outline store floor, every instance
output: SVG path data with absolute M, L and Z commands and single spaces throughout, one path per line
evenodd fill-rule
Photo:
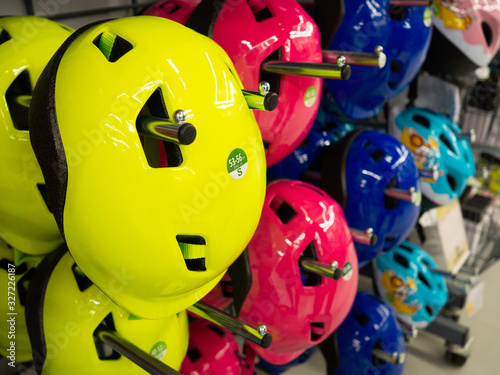
M 470 318 L 465 317 L 461 319 L 460 323 L 470 328 L 470 332 L 474 339 L 471 354 L 466 363 L 461 367 L 449 363 L 444 359 L 445 351 L 444 340 L 426 332 L 419 333 L 418 337 L 407 346 L 407 361 L 403 375 L 440 375 L 444 374 L 451 375 L 500 374 L 500 261 L 480 276 L 485 283 L 484 306 Z M 320 353 L 316 352 L 314 356 L 307 362 L 288 371 L 286 375 L 325 375 L 325 363 Z M 361 289 L 366 290 L 360 282 Z

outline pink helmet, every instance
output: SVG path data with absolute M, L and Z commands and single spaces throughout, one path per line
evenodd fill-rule
M 226 273 L 219 282 L 202 300 L 208 304 L 221 310 L 224 310 L 229 307 L 233 300 L 233 296 L 231 280 L 228 273 Z
M 349 312 L 355 298 L 358 278 L 358 264 L 354 244 L 341 207 L 324 192 L 309 184 L 297 181 L 281 180 L 268 185 L 263 211 L 257 230 L 248 246 L 248 260 L 251 270 L 251 286 L 240 308 L 235 298 L 235 306 L 240 319 L 251 325 L 265 324 L 273 339 L 272 345 L 268 349 L 252 346 L 258 355 L 265 360 L 274 364 L 282 364 L 292 361 L 304 351 L 326 339 L 342 322 Z M 304 259 L 330 264 L 334 261 L 338 262 L 339 270 L 337 280 L 319 276 L 302 268 Z M 238 295 L 238 283 L 233 276 L 234 295 Z
M 261 131 L 266 151 L 266 159 L 269 166 L 275 164 L 286 157 L 302 142 L 312 125 L 318 109 L 322 87 L 322 79 L 269 73 L 261 69 L 262 62 L 273 60 L 304 62 L 322 62 L 319 31 L 315 23 L 295 0 L 254 0 L 242 1 L 198 0 L 165 0 L 146 10 L 144 14 L 165 17 L 185 25 L 213 39 L 227 52 L 235 66 L 244 86 L 255 91 L 262 80 L 270 83 L 272 91 L 277 93 L 280 99 L 277 109 L 271 112 L 261 111 L 254 112 Z
M 240 375 L 243 362 L 238 345 L 234 337 L 228 331 L 205 320 L 195 320 L 189 324 L 190 333 L 189 344 L 187 354 L 181 366 L 180 372 L 184 375 L 206 375 L 213 374 Z
M 480 66 L 487 66 L 496 54 L 500 47 L 500 2 L 496 0 L 434 0 L 433 7 L 434 13 L 433 22 L 435 31 L 428 60 L 429 64 L 433 65 L 430 69 L 436 69 L 436 65 L 440 66 L 442 70 L 457 74 L 465 74 Z M 434 60 L 429 63 L 429 59 Z

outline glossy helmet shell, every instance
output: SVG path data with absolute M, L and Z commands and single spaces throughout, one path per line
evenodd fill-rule
M 399 375 L 403 373 L 405 362 L 394 364 L 380 360 L 371 354 L 374 347 L 389 353 L 395 353 L 404 358 L 406 354 L 405 340 L 396 316 L 391 308 L 375 295 L 363 292 L 358 292 L 351 311 L 337 331 L 337 338 L 340 360 L 340 366 L 334 375 L 349 375 L 357 373 L 368 374 Z
M 456 134 L 461 133 L 461 129 L 448 117 L 431 109 L 419 108 L 409 108 L 399 114 L 396 118 L 393 133 L 404 144 L 410 149 L 419 168 L 429 168 L 437 165 L 440 173 L 438 180 L 434 183 L 430 180 L 422 180 L 422 194 L 436 205 L 446 205 L 460 196 L 466 187 L 468 178 L 474 174 L 475 170 L 474 157 L 468 140 L 457 138 Z
M 483 0 L 479 1 L 469 0 L 434 0 L 433 5 L 433 22 L 435 30 L 425 68 L 432 72 L 442 71 L 457 75 L 469 74 L 478 67 L 487 66 L 497 53 L 500 47 L 500 5 L 497 0 Z
M 81 272 L 65 247 L 61 247 L 47 256 L 38 266 L 30 283 L 26 301 L 26 318 L 33 351 L 33 362 L 36 370 L 44 374 L 64 374 L 75 373 L 96 374 L 100 373 L 113 374 L 136 374 L 140 371 L 137 365 L 124 356 L 107 352 L 100 341 L 94 342 L 94 332 L 99 327 L 105 326 L 136 346 L 177 370 L 180 368 L 188 346 L 188 324 L 186 311 L 162 319 L 152 320 L 139 319 L 116 305 Z M 120 288 L 120 283 L 115 283 L 115 287 Z
M 187 354 L 182 364 L 180 372 L 184 375 L 208 375 L 215 374 L 240 375 L 242 366 L 242 357 L 236 339 L 228 331 L 205 320 L 195 320 L 189 324 L 189 328 L 190 334 Z
M 289 370 L 294 367 L 304 363 L 309 360 L 309 359 L 316 351 L 317 347 L 312 347 L 303 352 L 299 357 L 288 363 L 281 365 L 276 365 L 268 362 L 261 358 L 260 359 L 258 364 L 258 368 L 263 370 L 267 374 L 277 374 L 275 375 L 281 374 Z
M 268 187 L 262 215 L 258 228 L 248 247 L 248 252 L 252 276 L 252 284 L 239 313 L 239 318 L 251 325 L 265 324 L 273 339 L 272 345 L 266 349 L 254 346 L 255 352 L 262 358 L 274 364 L 282 364 L 292 361 L 305 351 L 328 337 L 340 324 L 348 313 L 355 296 L 358 278 L 358 270 L 357 259 L 351 235 L 347 226 L 341 207 L 325 193 L 313 186 L 302 182 L 282 180 L 271 183 Z M 343 275 L 338 281 L 303 271 L 299 265 L 303 257 L 315 259 L 328 264 L 335 260 L 343 270 Z
M 387 60 L 384 68 L 351 65 L 351 77 L 348 81 L 326 80 L 336 102 L 344 113 L 348 116 L 355 119 L 361 119 L 373 116 L 382 109 L 384 102 L 394 97 L 404 89 L 417 75 L 425 59 L 430 42 L 431 34 L 431 13 L 428 7 L 400 7 L 397 11 L 391 7 L 388 0 L 350 0 L 345 2 L 345 15 L 329 46 L 329 50 L 334 50 L 373 53 L 376 46 L 382 46 Z
M 14 353 L 15 361 L 20 363 L 24 362 L 28 362 L 32 360 L 32 353 L 31 346 L 26 325 L 25 312 L 25 299 L 30 280 L 33 275 L 34 270 L 43 256 L 24 256 L 17 252 L 0 238 L 0 292 L 6 297 L 6 301 L 0 305 L 0 313 L 7 318 L 0 321 L 0 355 L 5 358 L 12 355 L 11 351 L 12 341 L 14 341 Z M 9 321 L 12 316 L 8 313 L 15 313 L 13 324 Z M 16 273 L 8 272 L 14 268 Z
M 408 235 L 417 221 L 420 210 L 420 184 L 418 170 L 410 152 L 405 146 L 391 135 L 377 131 L 362 129 L 358 129 L 348 135 L 325 152 L 322 169 L 322 188 L 343 207 L 349 227 L 363 231 L 368 228 L 372 228 L 377 238 L 376 244 L 372 246 L 355 242 L 360 266 L 366 265 L 368 261 L 382 254 L 404 240 Z M 405 190 L 412 188 L 419 194 L 417 201 L 413 203 L 388 197 L 384 192 L 387 187 L 393 187 Z
M 241 91 L 241 83 L 227 54 L 211 40 L 175 22 L 155 17 L 140 16 L 95 23 L 82 28 L 70 37 L 47 66 L 34 92 L 31 110 L 31 140 L 46 180 L 52 209 L 73 257 L 86 275 L 119 305 L 138 317 L 156 319 L 179 312 L 199 300 L 214 287 L 227 268 L 245 248 L 257 226 L 265 193 L 265 157 L 258 127 Z M 196 141 L 186 146 L 147 137 L 141 140 L 135 125 L 140 113 L 147 110 L 155 117 L 168 118 L 182 108 L 197 131 Z M 122 289 L 111 288 L 113 274 L 126 274 L 127 280 Z M 106 44 L 106 40 L 115 38 L 114 44 Z M 157 45 L 166 45 L 160 53 Z
M 312 125 L 319 105 L 322 87 L 322 79 L 315 78 L 265 73 L 260 67 L 266 60 L 276 60 L 298 62 L 322 62 L 319 30 L 311 18 L 295 0 L 266 0 L 232 1 L 206 0 L 202 1 L 182 0 L 167 0 L 157 4 L 143 14 L 162 16 L 179 22 L 213 39 L 227 52 L 233 62 L 245 88 L 249 90 L 256 90 L 260 81 L 268 81 L 271 85 L 271 90 L 279 95 L 279 104 L 275 111 L 254 111 L 266 149 L 267 166 L 274 165 L 292 152 L 302 142 Z M 194 12 L 193 3 L 201 3 Z
M 0 106 L 0 237 L 16 249 L 29 254 L 45 254 L 53 250 L 63 242 L 53 216 L 43 197 L 46 193 L 44 179 L 29 140 L 28 126 L 29 112 L 29 102 L 34 87 L 45 66 L 67 37 L 71 35 L 72 29 L 53 21 L 33 16 L 0 17 L 0 89 L 4 96 Z
M 424 328 L 435 319 L 441 309 L 446 303 L 448 299 L 447 287 L 443 276 L 431 271 L 437 268 L 436 263 L 424 250 L 406 240 L 383 256 L 376 259 L 373 264 L 375 285 L 379 294 L 386 303 L 394 308 L 399 319 L 406 324 L 420 329 Z

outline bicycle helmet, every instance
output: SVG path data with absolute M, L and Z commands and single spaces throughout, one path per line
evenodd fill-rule
M 26 319 L 33 352 L 33 363 L 37 371 L 43 375 L 76 373 L 95 374 L 101 373 L 112 374 L 136 374 L 140 372 L 139 367 L 95 338 L 97 329 L 104 328 L 115 332 L 141 349 L 175 369 L 179 370 L 188 346 L 188 328 L 187 313 L 183 311 L 163 319 L 151 320 L 139 319 L 116 305 L 81 272 L 65 247 L 63 246 L 46 257 L 37 268 L 29 286 L 26 302 Z
M 415 225 L 420 211 L 421 191 L 418 170 L 409 150 L 391 135 L 373 130 L 359 129 L 350 133 L 338 143 L 332 146 L 325 152 L 321 175 L 321 183 L 324 190 L 342 206 L 349 226 L 362 231 L 371 227 L 377 237 L 376 243 L 371 245 L 355 242 L 360 267 L 366 265 L 368 261 L 382 254 L 404 240 Z M 414 201 L 407 201 L 391 197 L 387 191 L 393 189 L 399 189 L 407 191 Z
M 399 319 L 406 324 L 420 329 L 424 328 L 433 321 L 448 299 L 447 287 L 443 276 L 433 271 L 438 268 L 432 258 L 422 249 L 407 241 L 405 241 L 386 254 L 376 259 L 373 264 L 375 285 L 379 294 L 386 303 L 394 308 Z
M 240 375 L 243 363 L 242 356 L 237 341 L 228 331 L 205 320 L 194 320 L 189 325 L 189 344 L 187 354 L 182 364 L 180 372 L 184 375 L 206 375 L 217 374 Z
M 372 117 L 380 111 L 386 101 L 396 96 L 415 78 L 424 62 L 431 39 L 431 10 L 427 7 L 393 7 L 388 0 L 350 0 L 345 2 L 345 15 L 329 46 L 329 50 L 334 50 L 373 53 L 376 46 L 382 46 L 387 60 L 383 68 L 360 66 L 351 66 L 351 78 L 346 82 L 327 80 L 328 85 L 336 102 L 344 114 L 355 119 L 360 119 Z
M 42 71 L 52 56 L 68 36 L 72 33 L 71 29 L 59 23 L 35 16 L 13 16 L 0 18 L 0 68 L 2 72 L 0 79 L 0 89 L 3 93 L 3 99 L 0 108 L 0 236 L 13 247 L 27 254 L 45 254 L 53 250 L 63 242 L 55 221 L 46 200 L 46 190 L 43 176 L 30 144 L 28 129 L 29 107 L 32 91 Z
M 19 363 L 31 361 L 32 357 L 31 346 L 26 326 L 25 311 L 25 306 L 26 294 L 30 280 L 36 267 L 40 261 L 39 257 L 32 257 L 26 261 L 20 262 L 16 257 L 15 250 L 0 238 L 0 277 L 1 287 L 0 291 L 5 298 L 5 302 L 0 304 L 0 312 L 5 319 L 0 320 L 0 355 L 10 361 L 9 356 L 14 356 L 14 361 Z M 15 342 L 12 349 L 12 341 Z
M 244 295 L 240 292 L 243 288 L 232 278 L 236 310 L 243 321 L 253 326 L 264 322 L 273 338 L 272 345 L 266 350 L 251 344 L 257 354 L 266 361 L 275 364 L 284 364 L 295 359 L 307 349 L 319 343 L 338 327 L 348 313 L 355 296 L 358 278 L 358 265 L 352 238 L 346 223 L 340 206 L 323 192 L 315 187 L 304 182 L 281 180 L 268 185 L 262 216 L 255 234 L 248 246 L 248 279 L 250 287 Z M 334 261 L 338 262 L 340 278 L 336 280 L 320 276 L 301 267 L 305 259 L 317 261 L 328 264 Z M 237 294 L 243 301 L 240 308 L 236 298 Z
M 228 273 L 226 273 L 219 282 L 202 300 L 208 304 L 212 306 L 221 310 L 225 310 L 232 304 L 233 300 L 233 292 L 232 287 L 231 280 Z
M 322 62 L 319 30 L 315 23 L 295 0 L 258 0 L 242 1 L 198 0 L 165 0 L 147 10 L 144 14 L 165 17 L 181 23 L 213 39 L 228 53 L 245 87 L 256 88 L 261 81 L 269 82 L 272 90 L 280 99 L 277 109 L 271 112 L 261 111 L 254 111 L 265 144 L 267 165 L 272 166 L 290 154 L 302 142 L 312 125 L 319 106 L 323 80 L 316 78 L 269 73 L 261 69 L 262 64 L 270 60 L 277 60 L 295 62 Z
M 265 193 L 265 155 L 258 127 L 241 91 L 241 83 L 228 56 L 211 40 L 172 21 L 155 17 L 139 16 L 95 23 L 78 30 L 61 47 L 44 71 L 34 92 L 30 115 L 31 141 L 47 182 L 48 194 L 56 220 L 74 259 L 85 274 L 116 303 L 136 316 L 153 319 L 169 316 L 193 304 L 211 290 L 248 243 L 258 223 Z M 161 122 L 177 116 L 179 108 L 183 110 L 189 121 L 195 124 L 197 135 L 193 143 L 186 145 L 144 136 L 141 141 L 136 127 L 148 113 Z M 112 287 L 119 281 L 121 288 Z
M 464 75 L 470 73 L 479 67 L 487 66 L 497 53 L 500 47 L 500 37 L 499 33 L 500 23 L 500 5 L 497 0 L 433 0 L 433 15 L 434 33 L 425 66 L 431 73 L 443 72 L 458 75 Z
M 291 369 L 291 368 L 302 364 L 309 360 L 311 356 L 315 353 L 317 347 L 313 347 L 306 350 L 298 357 L 292 361 L 288 363 L 281 365 L 276 365 L 268 362 L 261 358 L 259 359 L 258 366 L 259 369 L 263 370 L 265 374 L 271 374 L 276 375 L 281 374 Z
M 375 295 L 363 292 L 358 292 L 351 311 L 337 331 L 337 335 L 340 364 L 334 375 L 369 374 L 400 375 L 404 371 L 406 351 L 404 337 L 395 314 L 390 307 L 383 303 L 381 299 Z M 393 355 L 396 360 L 396 364 L 391 363 L 378 356 L 376 351 L 381 351 Z
M 455 134 L 460 134 L 461 130 L 453 121 L 446 116 L 430 109 L 420 108 L 409 108 L 400 113 L 396 118 L 393 134 L 397 138 L 410 149 L 417 164 L 418 168 L 425 168 L 438 167 L 440 174 L 436 182 L 429 180 L 422 180 L 422 194 L 435 205 L 446 205 L 460 196 L 466 187 L 468 178 L 474 174 L 475 166 L 473 154 L 468 140 L 458 138 Z

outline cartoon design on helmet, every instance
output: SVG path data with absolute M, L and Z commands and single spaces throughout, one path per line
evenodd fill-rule
M 76 265 L 67 249 L 63 246 L 47 256 L 37 268 L 30 284 L 26 301 L 26 313 L 28 328 L 34 355 L 33 362 L 36 370 L 43 374 L 85 373 L 128 374 L 136 374 L 140 371 L 138 366 L 127 358 L 113 351 L 99 340 L 94 341 L 98 328 L 107 328 L 178 371 L 188 346 L 188 326 L 187 315 L 185 311 L 157 320 L 147 320 L 136 318 L 115 304 L 86 277 Z
M 156 319 L 176 313 L 195 303 L 215 286 L 227 268 L 245 248 L 257 226 L 265 193 L 265 156 L 259 129 L 243 95 L 241 83 L 227 54 L 211 40 L 175 22 L 155 17 L 138 16 L 91 24 L 75 32 L 58 51 L 45 70 L 34 92 L 30 115 L 32 120 L 31 141 L 45 177 L 52 210 L 73 257 L 83 272 L 117 304 L 138 317 Z M 113 287 L 117 276 L 123 288 Z M 167 47 L 158 52 L 159 44 Z
M 446 205 L 460 196 L 466 187 L 468 178 L 474 174 L 475 169 L 474 158 L 469 142 L 462 133 L 460 128 L 448 117 L 431 109 L 421 108 L 409 108 L 400 113 L 396 118 L 395 123 L 391 131 L 396 138 L 401 139 L 402 143 L 409 147 L 416 161 L 419 169 L 438 167 L 439 175 L 438 180 L 422 179 L 422 194 L 435 205 Z
M 205 320 L 195 320 L 189 324 L 189 344 L 186 356 L 182 364 L 180 372 L 184 375 L 205 375 L 216 374 L 239 375 L 241 374 L 243 363 L 242 356 L 237 341 L 228 331 Z
M 360 266 L 366 265 L 368 261 L 382 254 L 403 241 L 408 235 L 416 223 L 420 211 L 421 191 L 418 171 L 409 149 L 392 136 L 378 131 L 359 129 L 350 133 L 338 143 L 332 146 L 325 152 L 321 175 L 321 183 L 324 190 L 343 207 L 348 224 L 351 228 L 361 231 L 372 228 L 377 241 L 355 242 Z
M 241 305 L 235 304 L 239 318 L 251 326 L 265 322 L 268 331 L 273 337 L 272 345 L 266 349 L 250 344 L 261 358 L 273 364 L 285 364 L 295 359 L 307 349 L 319 343 L 338 327 L 348 313 L 356 292 L 358 276 L 358 265 L 352 238 L 339 205 L 318 188 L 304 182 L 281 180 L 269 184 L 260 222 L 255 234 L 248 246 L 247 284 L 233 282 L 234 295 L 241 295 L 240 290 L 245 290 Z M 307 270 L 306 262 L 319 262 L 333 268 L 332 262 L 338 262 L 333 278 L 324 277 Z M 241 267 L 242 274 L 246 268 Z
M 334 375 L 347 375 L 359 373 L 368 374 L 368 373 L 390 375 L 399 375 L 403 373 L 405 364 L 406 350 L 404 337 L 394 312 L 377 296 L 363 292 L 358 292 L 351 311 L 337 331 L 337 338 L 340 361 L 340 366 Z
M 434 0 L 433 5 L 433 22 L 435 29 L 426 65 L 427 69 L 432 72 L 442 71 L 458 75 L 468 74 L 478 67 L 487 66 L 496 54 L 500 47 L 500 37 L 499 33 L 500 19 L 500 5 L 497 0 Z
M 16 262 L 15 250 L 10 247 L 0 238 L 0 277 L 1 287 L 0 292 L 6 297 L 6 301 L 0 304 L 0 313 L 7 318 L 0 321 L 0 355 L 12 361 L 9 357 L 13 355 L 14 362 L 28 362 L 32 360 L 32 353 L 28 333 L 26 326 L 25 311 L 25 300 L 29 282 L 34 272 L 34 268 L 38 265 L 41 257 L 32 257 L 23 262 Z M 13 350 L 11 341 L 15 342 Z M 9 313 L 15 313 L 16 315 L 9 315 Z
M 396 96 L 415 78 L 424 62 L 431 39 L 431 13 L 429 7 L 393 7 L 388 0 L 345 0 L 345 14 L 337 30 L 325 47 L 334 51 L 342 51 L 372 53 L 381 46 L 386 57 L 385 65 L 381 68 L 377 66 L 351 66 L 352 75 L 349 81 L 344 82 L 332 80 L 327 80 L 328 86 L 336 102 L 344 114 L 355 119 L 360 119 L 372 117 L 380 111 L 386 101 Z M 338 14 L 332 14 L 332 18 Z
M 261 66 L 268 61 L 303 62 L 322 63 L 319 29 L 311 18 L 295 0 L 254 0 L 237 2 L 213 0 L 167 0 L 159 3 L 144 12 L 144 14 L 165 17 L 181 23 L 213 39 L 228 53 L 245 87 L 256 88 L 261 81 L 269 82 L 272 91 L 278 94 L 280 101 L 276 110 L 272 112 L 259 111 L 254 113 L 260 128 L 266 151 L 267 166 L 272 166 L 290 154 L 304 139 L 312 125 L 318 109 L 322 87 L 322 79 L 293 75 L 282 75 L 265 71 Z
M 374 261 L 374 276 L 375 284 L 379 294 L 385 302 L 395 309 L 399 319 L 406 324 L 420 329 L 424 328 L 433 321 L 448 299 L 447 287 L 443 276 L 435 272 L 437 266 L 433 259 L 422 249 L 407 241 L 405 241 Z
M 63 241 L 46 200 L 46 190 L 43 176 L 30 144 L 28 131 L 29 105 L 33 88 L 47 63 L 66 38 L 71 35 L 73 30 L 59 23 L 35 16 L 14 16 L 0 18 L 0 65 L 2 72 L 0 76 L 0 88 L 4 96 L 0 109 L 0 235 L 8 244 L 27 254 L 46 254 L 58 247 Z M 26 30 L 36 30 L 36 32 L 26 33 Z

